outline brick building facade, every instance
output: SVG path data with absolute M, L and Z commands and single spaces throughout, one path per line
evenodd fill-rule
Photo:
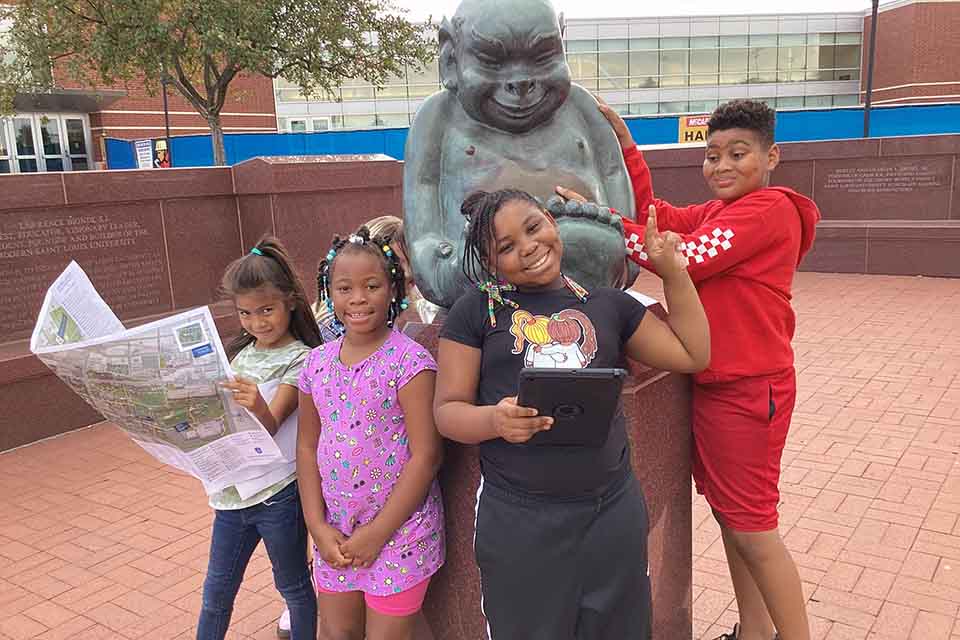
M 897 0 L 880 6 L 877 24 L 877 38 L 872 100 L 874 104 L 910 104 L 960 101 L 960 70 L 957 63 L 960 58 L 960 0 Z M 864 20 L 863 72 L 861 76 L 861 101 L 865 96 L 866 72 L 871 18 L 869 13 Z
M 165 125 L 162 94 L 159 85 L 151 95 L 142 83 L 131 82 L 125 87 L 113 88 L 123 97 L 115 97 L 89 113 L 90 132 L 95 161 L 103 160 L 105 138 L 135 139 L 158 138 L 165 136 Z M 225 133 L 277 131 L 272 79 L 262 76 L 240 75 L 231 83 L 227 100 L 221 115 L 221 120 Z M 170 136 L 209 133 L 208 124 L 175 88 L 167 87 Z M 71 81 L 64 79 L 62 85 L 78 89 Z

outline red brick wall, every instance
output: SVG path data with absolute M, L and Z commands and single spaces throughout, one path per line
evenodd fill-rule
M 165 134 L 162 95 L 158 86 L 152 96 L 141 81 L 134 80 L 124 85 L 109 88 L 126 91 L 126 96 L 89 115 L 96 161 L 102 161 L 103 139 L 109 137 L 126 139 L 157 138 Z M 231 84 L 221 120 L 226 132 L 260 131 L 276 131 L 276 113 L 272 80 L 262 76 L 240 75 Z M 168 110 L 170 114 L 170 135 L 204 134 L 209 131 L 207 123 L 172 85 L 168 90 Z M 86 88 L 59 73 L 60 85 L 68 88 Z
M 873 103 L 915 103 L 960 100 L 960 74 L 955 63 L 960 57 L 960 2 L 925 2 L 905 5 L 881 11 L 878 18 L 873 90 Z M 864 57 L 861 90 L 865 89 L 871 19 L 869 15 L 864 20 Z M 891 89 L 903 85 L 922 85 Z

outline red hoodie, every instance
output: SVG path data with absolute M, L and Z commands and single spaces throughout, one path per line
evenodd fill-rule
M 710 324 L 712 350 L 710 368 L 694 376 L 696 381 L 703 384 L 776 372 L 793 366 L 794 358 L 791 343 L 795 329 L 795 316 L 790 302 L 792 282 L 796 268 L 813 243 L 820 212 L 812 200 L 786 187 L 765 187 L 731 202 L 716 200 L 686 207 L 676 207 L 654 197 L 650 173 L 640 151 L 635 147 L 624 151 L 624 158 L 633 185 L 638 216 L 655 204 L 659 230 L 671 230 L 681 235 L 688 260 L 688 271 L 698 291 Z M 623 219 L 628 257 L 644 268 L 654 271 L 643 249 L 645 225 Z

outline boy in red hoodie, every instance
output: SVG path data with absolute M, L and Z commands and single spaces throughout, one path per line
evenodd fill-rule
M 820 213 L 813 201 L 787 188 L 769 186 L 770 175 L 779 162 L 780 152 L 773 138 L 776 112 L 761 102 L 738 100 L 718 106 L 709 121 L 703 174 L 716 199 L 697 205 L 678 208 L 653 196 L 650 172 L 624 121 L 603 103 L 600 109 L 616 131 L 633 185 L 638 213 L 655 206 L 659 228 L 680 234 L 688 261 L 688 270 L 698 290 L 711 327 L 712 354 L 709 369 L 695 375 L 693 401 L 693 474 L 698 491 L 704 495 L 719 523 L 740 614 L 740 624 L 717 640 L 771 640 L 778 631 L 780 640 L 809 640 L 809 629 L 800 579 L 795 565 L 778 532 L 778 514 L 780 462 L 795 401 L 796 385 L 792 344 L 796 320 L 790 303 L 792 281 L 798 264 L 811 247 Z M 643 248 L 644 226 L 624 219 L 628 258 L 652 271 Z M 583 200 L 576 193 L 558 187 L 561 196 Z

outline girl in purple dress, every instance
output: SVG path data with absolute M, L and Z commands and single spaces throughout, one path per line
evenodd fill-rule
M 436 474 L 442 458 L 442 445 L 432 414 L 436 364 L 425 348 L 391 328 L 395 319 L 406 307 L 403 270 L 392 247 L 382 238 L 371 238 L 365 227 L 356 234 L 336 240 L 320 267 L 322 298 L 342 326 L 343 337 L 311 351 L 300 375 L 300 408 L 297 469 L 306 523 L 315 544 L 315 575 L 321 624 L 328 639 L 410 640 L 430 579 L 444 561 L 443 509 Z

